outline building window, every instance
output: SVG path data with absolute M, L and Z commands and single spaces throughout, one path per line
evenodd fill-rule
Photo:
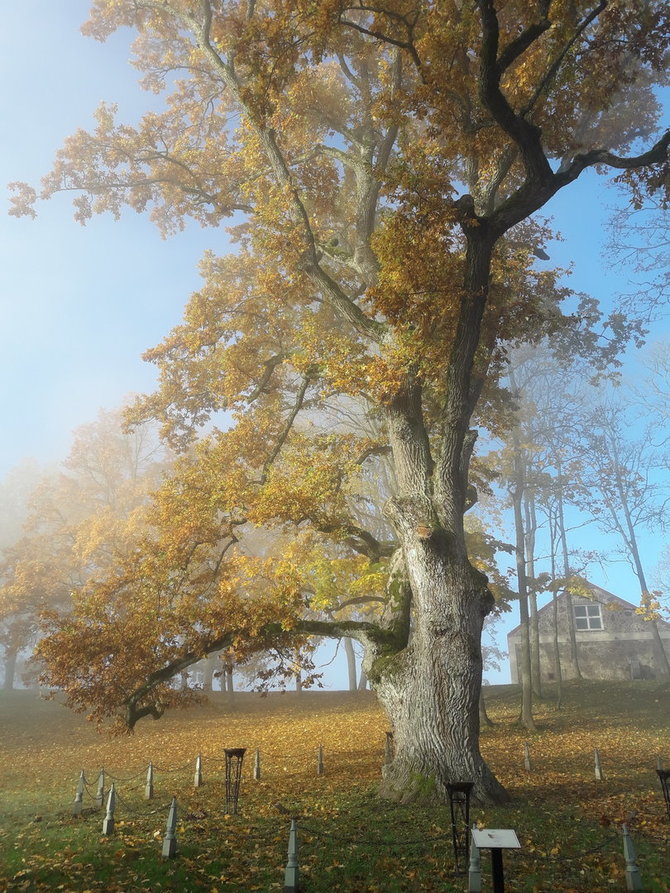
M 599 603 L 594 605 L 574 605 L 575 628 L 579 631 L 592 630 L 603 630 L 601 610 Z

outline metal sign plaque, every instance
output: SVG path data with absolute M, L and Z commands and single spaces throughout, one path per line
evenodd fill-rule
M 515 849 L 521 847 L 517 835 L 513 829 L 472 829 L 472 836 L 475 846 L 481 849 Z

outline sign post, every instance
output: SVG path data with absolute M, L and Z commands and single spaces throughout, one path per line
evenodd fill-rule
M 504 893 L 504 879 L 502 849 L 517 849 L 521 847 L 514 829 L 476 829 L 472 828 L 472 839 L 475 846 L 479 849 L 491 849 L 493 893 Z

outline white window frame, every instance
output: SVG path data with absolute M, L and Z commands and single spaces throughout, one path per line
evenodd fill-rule
M 598 631 L 602 631 L 604 628 L 602 616 L 601 605 L 597 603 L 595 604 L 573 605 L 573 614 L 575 626 L 575 630 L 579 632 Z

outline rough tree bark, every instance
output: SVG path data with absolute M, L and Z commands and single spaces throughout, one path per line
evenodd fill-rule
M 434 534 L 428 541 L 416 536 L 415 554 L 411 556 L 412 600 L 418 596 L 425 603 L 420 611 L 412 611 L 409 644 L 401 651 L 374 652 L 366 657 L 367 672 L 377 694 L 393 723 L 395 751 L 394 761 L 385 767 L 381 791 L 382 795 L 405 802 L 419 797 L 445 800 L 447 783 L 458 781 L 474 781 L 474 794 L 478 800 L 503 802 L 508 797 L 482 759 L 479 748 L 479 699 L 482 671 L 480 639 L 483 620 L 490 603 L 485 578 L 466 561 L 446 561 L 445 537 Z M 395 580 L 395 587 L 410 587 Z
M 479 701 L 483 666 L 481 644 L 482 622 L 494 603 L 485 576 L 468 561 L 463 522 L 468 496 L 468 467 L 474 440 L 468 426 L 481 385 L 472 370 L 488 288 L 493 243 L 484 224 L 469 232 L 465 287 L 447 374 L 448 384 L 440 453 L 433 459 L 424 422 L 420 383 L 411 380 L 384 411 L 397 479 L 397 496 L 390 500 L 386 511 L 400 542 L 404 578 L 391 574 L 391 603 L 411 604 L 404 633 L 405 647 L 366 659 L 367 674 L 394 727 L 394 761 L 385 768 L 381 794 L 404 801 L 433 794 L 444 801 L 449 782 L 472 781 L 476 800 L 502 803 L 508 796 L 484 762 L 479 749 Z
M 486 704 L 483 692 L 484 690 L 483 685 L 480 691 L 479 704 L 479 712 L 480 726 L 487 726 L 491 727 L 495 724 L 490 718 L 487 713 Z

